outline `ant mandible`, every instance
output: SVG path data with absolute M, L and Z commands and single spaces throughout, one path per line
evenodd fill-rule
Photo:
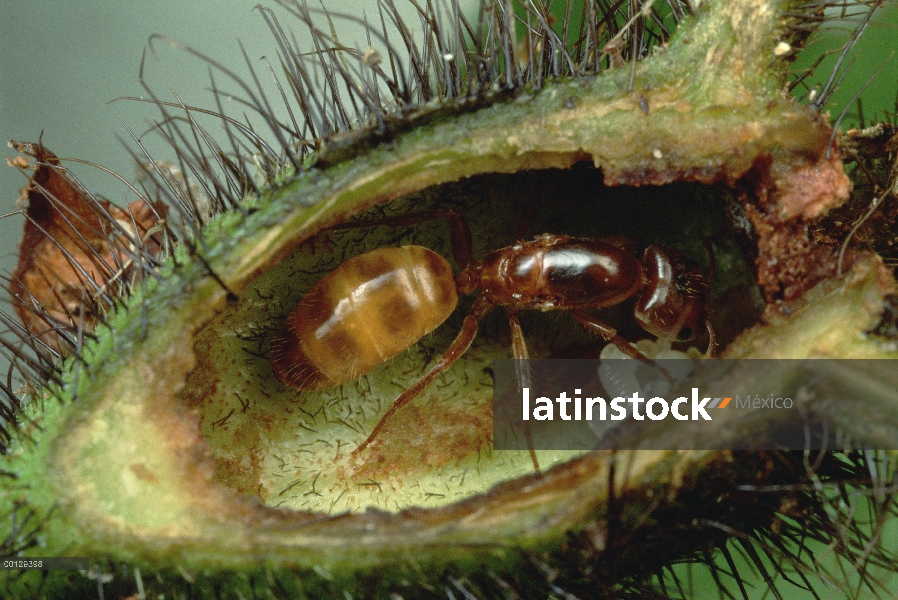
M 588 239 L 546 234 L 496 250 L 479 261 L 473 259 L 470 228 L 463 216 L 453 210 L 436 210 L 374 220 L 340 224 L 330 229 L 351 229 L 384 225 L 404 226 L 439 219 L 449 220 L 453 258 L 462 270 L 456 278 L 447 259 L 422 246 L 385 247 L 348 259 L 323 278 L 303 299 L 281 327 L 271 346 L 271 362 L 275 376 L 284 384 L 302 390 L 323 390 L 354 380 L 407 349 L 446 320 L 456 307 L 458 296 L 480 291 L 453 342 L 431 369 L 397 397 L 369 435 L 351 454 L 356 455 L 370 446 L 388 420 L 466 352 L 476 335 L 479 321 L 497 306 L 505 307 L 510 323 L 513 358 L 528 359 L 527 346 L 517 314 L 523 310 L 566 310 L 580 323 L 637 360 L 653 363 L 616 331 L 584 310 L 611 307 L 635 296 L 634 316 L 642 328 L 659 338 L 674 341 L 690 341 L 703 326 L 708 328 L 711 349 L 714 344 L 713 331 L 706 320 L 709 287 L 698 266 L 676 250 L 653 243 L 639 259 L 630 240 L 621 237 Z M 535 468 L 539 471 L 529 431 L 525 431 Z

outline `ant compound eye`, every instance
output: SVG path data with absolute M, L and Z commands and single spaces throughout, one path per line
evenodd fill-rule
M 694 336 L 694 330 L 690 327 L 686 327 L 681 330 L 677 336 L 677 341 L 686 341 L 691 340 Z

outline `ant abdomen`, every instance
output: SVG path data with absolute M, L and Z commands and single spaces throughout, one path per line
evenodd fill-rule
M 358 378 L 411 346 L 446 320 L 455 308 L 458 300 L 451 265 L 438 254 L 419 245 L 381 248 L 347 260 L 326 276 L 307 294 L 281 327 L 271 346 L 271 360 L 274 373 L 281 382 L 295 388 L 307 390 L 327 389 Z

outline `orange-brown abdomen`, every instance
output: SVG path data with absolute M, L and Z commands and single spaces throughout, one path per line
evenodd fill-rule
M 378 249 L 346 261 L 325 277 L 306 295 L 281 328 L 272 344 L 271 359 L 274 374 L 284 384 L 304 390 L 326 389 L 358 378 L 408 348 L 447 319 L 457 305 L 457 294 L 451 266 L 442 256 L 422 246 L 404 246 Z

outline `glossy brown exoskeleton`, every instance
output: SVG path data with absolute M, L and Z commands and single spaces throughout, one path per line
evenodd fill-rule
M 300 389 L 325 389 L 356 379 L 406 349 L 442 323 L 454 311 L 458 296 L 481 290 L 454 341 L 430 371 L 399 395 L 366 439 L 353 451 L 360 454 L 377 436 L 391 416 L 420 393 L 439 374 L 448 368 L 468 349 L 477 332 L 478 322 L 498 305 L 504 307 L 510 320 L 513 358 L 525 359 L 529 356 L 517 313 L 523 310 L 566 310 L 579 322 L 634 358 L 649 361 L 633 345 L 618 335 L 617 331 L 596 318 L 586 310 L 605 308 L 635 297 L 634 316 L 642 328 L 660 338 L 678 341 L 691 340 L 706 324 L 709 287 L 698 266 L 678 251 L 658 245 L 650 245 L 640 257 L 633 252 L 631 243 L 623 238 L 585 239 L 547 234 L 494 251 L 478 262 L 471 257 L 471 237 L 466 221 L 454 211 L 433 211 L 405 216 L 337 226 L 343 228 L 409 224 L 440 218 L 450 219 L 454 259 L 463 268 L 456 278 L 445 258 L 419 245 L 377 249 L 344 262 L 315 286 L 283 324 L 272 346 L 272 364 L 276 377 L 285 384 Z

